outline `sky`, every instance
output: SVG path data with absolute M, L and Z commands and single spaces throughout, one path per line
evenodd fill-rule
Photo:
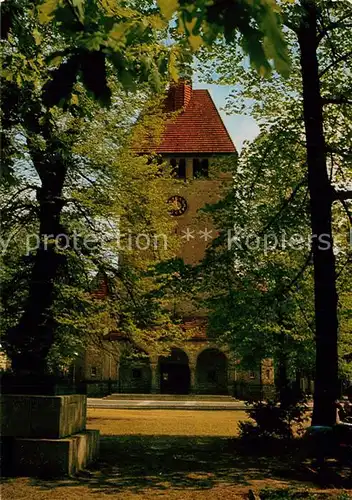
M 252 140 L 259 134 L 259 128 L 254 119 L 248 116 L 242 116 L 237 114 L 227 115 L 222 109 L 225 105 L 225 101 L 232 88 L 231 86 L 199 83 L 196 78 L 193 84 L 193 88 L 198 89 L 208 89 L 218 109 L 226 127 L 238 151 L 240 152 L 244 141 L 247 140 Z

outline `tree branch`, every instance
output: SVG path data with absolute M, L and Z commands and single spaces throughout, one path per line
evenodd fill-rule
M 333 153 L 345 159 L 345 160 L 349 160 L 352 159 L 352 150 L 347 150 L 337 149 L 336 147 L 330 146 L 328 145 L 326 148 L 326 152 L 329 153 Z
M 29 185 L 20 189 L 15 193 L 12 196 L 5 204 L 2 208 L 2 209 L 6 209 L 12 201 L 16 198 L 21 194 L 26 191 L 30 189 L 32 190 L 36 190 L 41 186 L 35 185 Z
M 319 78 L 320 78 L 324 75 L 331 69 L 336 65 L 340 63 L 341 62 L 345 61 L 352 56 L 352 51 L 350 51 L 339 57 L 339 58 L 332 62 L 319 73 Z
M 338 96 L 336 97 L 326 97 L 322 98 L 322 104 L 324 105 L 331 104 L 335 104 L 339 105 L 343 104 L 352 105 L 352 100 L 349 99 L 345 96 Z
M 299 301 L 293 294 L 293 299 L 296 303 L 308 327 L 315 337 L 315 322 L 313 321 L 309 321 L 308 317 L 304 309 L 301 305 Z
M 334 189 L 334 193 L 333 196 L 334 200 L 344 201 L 348 200 L 352 200 L 352 189 L 342 190 L 338 190 Z
M 303 178 L 297 185 L 294 189 L 289 197 L 285 199 L 281 207 L 277 213 L 273 216 L 264 228 L 262 232 L 263 235 L 273 224 L 281 215 L 287 207 L 293 200 L 302 186 L 306 185 L 307 179 Z
M 351 224 L 352 226 L 352 213 L 351 213 L 347 204 L 345 200 L 341 200 L 341 202 L 348 217 Z
M 283 291 L 283 294 L 286 294 L 292 290 L 292 289 L 302 276 L 307 268 L 311 263 L 312 256 L 313 252 L 311 251 L 307 256 L 305 261 L 295 277 L 290 283 Z
M 335 22 L 331 22 L 330 24 L 325 27 L 323 27 L 323 29 L 319 34 L 317 37 L 317 46 L 319 45 L 322 40 L 327 34 L 335 29 L 339 28 L 343 29 L 346 28 L 350 28 L 352 25 L 351 23 L 344 24 L 343 21 L 352 17 L 352 11 L 351 11 L 346 15 L 342 17 L 342 18 Z
M 351 261 L 352 263 L 352 253 L 350 256 L 349 254 L 345 262 L 341 267 L 337 273 L 336 276 L 337 281 L 342 275 L 347 266 Z

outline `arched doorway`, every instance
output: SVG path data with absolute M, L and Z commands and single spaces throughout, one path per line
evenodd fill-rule
M 177 348 L 173 348 L 170 355 L 168 357 L 162 356 L 159 359 L 160 389 L 160 393 L 165 394 L 188 394 L 190 387 L 190 372 L 187 354 L 182 350 Z
M 219 350 L 214 348 L 208 348 L 201 352 L 197 358 L 196 373 L 196 382 L 197 392 L 201 394 L 228 394 L 227 359 L 226 355 Z

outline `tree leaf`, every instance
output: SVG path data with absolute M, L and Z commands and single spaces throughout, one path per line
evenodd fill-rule
M 171 50 L 170 52 L 169 59 L 169 71 L 170 79 L 173 81 L 178 81 L 179 75 L 177 67 L 177 55 L 175 52 L 175 50 Z
M 33 35 L 33 36 L 35 43 L 37 46 L 40 45 L 41 41 L 42 41 L 42 37 L 39 31 L 35 28 L 32 33 Z
M 179 4 L 178 0 L 158 0 L 158 3 L 162 14 L 167 20 L 171 19 L 171 18 L 178 8 Z
M 71 0 L 73 7 L 74 8 L 76 12 L 78 17 L 82 24 L 84 23 L 84 8 L 85 0 Z
M 188 37 L 188 41 L 193 51 L 197 51 L 202 44 L 203 44 L 203 40 L 201 36 L 199 35 L 191 35 Z
M 77 94 L 72 94 L 71 100 L 71 104 L 78 106 L 79 104 L 79 98 Z
M 125 89 L 135 91 L 136 89 L 136 84 L 134 76 L 132 73 L 126 70 L 123 70 L 119 72 L 118 76 L 120 81 Z
M 55 12 L 61 4 L 61 0 L 46 0 L 45 2 L 38 6 L 38 16 L 39 22 L 43 23 L 41 24 L 46 24 L 50 22 L 53 17 Z

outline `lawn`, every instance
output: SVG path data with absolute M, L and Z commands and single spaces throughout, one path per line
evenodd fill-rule
M 285 489 L 307 490 L 307 496 L 298 497 L 313 500 L 344 499 L 351 498 L 350 491 L 332 488 L 327 477 L 324 489 L 317 485 L 314 477 L 295 469 L 289 453 L 278 457 L 267 451 L 265 455 L 244 453 L 240 450 L 236 437 L 238 430 L 238 421 L 246 417 L 244 412 L 228 411 L 134 410 L 90 409 L 88 413 L 88 427 L 100 429 L 102 434 L 100 459 L 98 463 L 74 477 L 61 480 L 48 480 L 21 478 L 4 479 L 1 499 L 12 500 L 152 500 L 156 499 L 175 500 L 234 500 L 247 498 L 250 489 L 257 492 L 269 487 L 283 492 L 274 500 L 294 498 L 283 493 Z
M 163 436 L 167 435 L 174 436 L 209 436 L 234 437 L 238 435 L 238 422 L 247 418 L 245 411 L 209 411 L 171 410 L 130 410 L 100 409 L 89 408 L 88 413 L 87 427 L 100 430 L 101 434 L 106 435 L 154 435 Z

